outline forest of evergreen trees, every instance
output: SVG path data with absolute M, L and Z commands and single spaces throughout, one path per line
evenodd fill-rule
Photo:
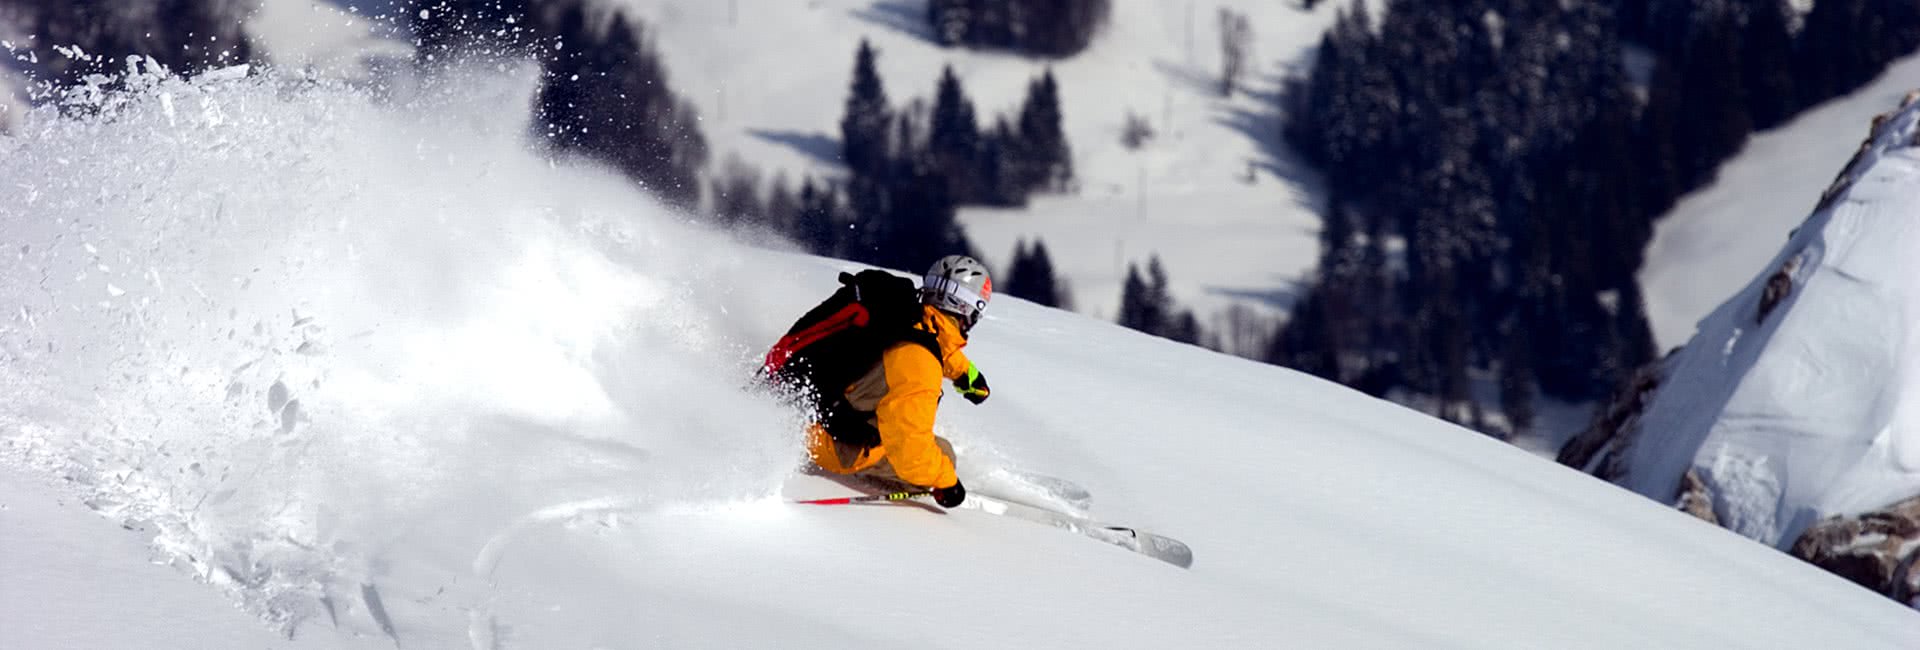
M 604 29 L 594 29 L 584 4 L 575 3 L 560 12 L 551 33 L 564 47 L 551 49 L 542 62 L 545 72 L 538 99 L 540 127 L 549 144 L 560 150 L 581 153 L 611 164 L 668 205 L 691 210 L 701 205 L 700 176 L 709 155 L 695 107 L 672 90 L 668 74 L 643 24 L 616 13 Z
M 1469 392 L 1476 373 L 1496 379 L 1501 407 L 1514 430 L 1530 425 L 1535 392 L 1574 400 L 1598 398 L 1655 354 L 1635 278 L 1655 219 L 1683 193 L 1710 181 L 1719 163 L 1739 150 L 1752 129 L 1773 125 L 1814 103 L 1854 89 L 1920 42 L 1915 4 L 1896 0 L 1820 0 L 1795 32 L 1795 14 L 1780 0 L 1630 0 L 1618 3 L 1541 3 L 1522 0 L 1454 0 L 1438 4 L 1390 0 L 1377 20 L 1357 1 L 1325 36 L 1310 76 L 1288 87 L 1284 137 L 1328 175 L 1329 195 L 1316 283 L 1272 345 L 1269 359 L 1378 394 L 1396 390 L 1437 405 L 1439 415 L 1478 426 L 1487 424 Z M 1651 52 L 1656 64 L 1643 89 L 1622 68 L 1627 47 Z
M 1104 26 L 1110 11 L 1110 0 L 927 0 L 926 18 L 936 41 L 943 45 L 1009 50 L 1029 55 L 1060 58 L 1077 54 L 1090 44 L 1098 30 Z
M 996 116 L 985 129 L 961 82 L 948 67 L 936 82 L 932 106 L 918 101 L 894 107 L 876 68 L 879 52 L 864 40 L 857 49 L 841 125 L 841 158 L 849 173 L 843 183 L 805 179 L 796 197 L 777 178 L 764 201 L 758 199 L 754 172 L 744 166 L 722 174 L 716 185 L 717 202 L 733 206 L 733 221 L 754 221 L 794 239 L 811 252 L 898 269 L 913 269 L 950 252 L 981 255 L 969 245 L 954 218 L 959 205 L 1019 206 L 1033 193 L 1065 189 L 1072 181 L 1071 149 L 1062 129 L 1058 84 L 1049 70 L 1033 80 L 1016 116 Z
M 613 167 L 670 206 L 691 211 L 702 206 L 702 175 L 710 157 L 696 108 L 672 88 L 671 79 L 646 25 L 622 12 L 607 10 L 588 0 L 566 0 L 536 3 L 525 0 L 411 0 L 399 14 L 415 36 L 417 62 L 428 67 L 450 64 L 466 57 L 534 58 L 543 68 L 533 132 L 540 141 L 555 151 L 592 158 Z
M 1116 320 L 1122 326 L 1187 344 L 1203 344 L 1203 332 L 1198 320 L 1191 311 L 1179 309 L 1171 296 L 1167 274 L 1157 254 L 1148 261 L 1145 277 L 1141 275 L 1138 265 L 1130 263 L 1123 284 L 1121 300 Z

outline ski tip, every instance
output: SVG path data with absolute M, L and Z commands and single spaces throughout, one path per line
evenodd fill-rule
M 1153 535 L 1142 540 L 1143 553 L 1184 569 L 1191 569 L 1194 559 L 1192 550 L 1184 543 L 1169 538 Z
M 1183 542 L 1157 534 L 1144 532 L 1130 527 L 1109 525 L 1103 527 L 1107 530 L 1127 536 L 1132 541 L 1130 545 L 1139 553 L 1174 565 L 1184 569 L 1190 569 L 1194 560 L 1191 548 Z

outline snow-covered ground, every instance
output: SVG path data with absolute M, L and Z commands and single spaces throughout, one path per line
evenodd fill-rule
M 698 104 L 717 162 L 733 154 L 797 183 L 802 174 L 838 176 L 839 129 L 858 41 L 867 37 L 879 51 L 879 70 L 895 107 L 917 100 L 930 104 L 941 67 L 951 63 L 986 124 L 993 114 L 1016 114 L 1029 82 L 1051 64 L 1060 82 L 1065 129 L 1074 150 L 1079 193 L 1037 198 L 1027 210 L 963 209 L 961 220 L 989 263 L 1003 269 L 1020 238 L 1043 237 L 1057 271 L 1069 281 L 1079 312 L 1112 318 L 1127 264 L 1161 254 L 1175 294 L 1207 320 L 1229 304 L 1243 304 L 1269 314 L 1292 303 L 1295 282 L 1317 262 L 1318 180 L 1288 152 L 1274 147 L 1279 129 L 1272 105 L 1283 76 L 1305 63 L 1343 2 L 1326 2 L 1310 13 L 1295 3 L 1266 0 L 1113 0 L 1113 16 L 1089 50 L 1053 63 L 1000 53 L 940 48 L 929 39 L 922 0 L 613 0 L 652 26 L 676 88 Z M 1225 7 L 1249 16 L 1255 41 L 1243 92 L 1230 99 L 1217 95 L 1220 47 L 1217 11 Z M 1140 151 L 1128 151 L 1119 141 L 1128 114 L 1146 117 L 1158 135 Z
M 1896 105 L 1903 94 L 1920 86 L 1920 55 L 1899 60 L 1871 84 L 1852 94 L 1828 102 L 1775 129 L 1755 135 L 1743 151 L 1720 168 L 1717 182 L 1690 194 L 1658 222 L 1640 278 L 1654 335 L 1662 350 L 1685 343 L 1694 334 L 1697 323 L 1738 290 L 1778 253 L 1790 232 L 1805 220 L 1834 173 L 1854 154 L 1870 118 Z
M 70 493 L 43 483 L 40 477 L 0 467 L 0 549 L 0 616 L 0 645 L 23 648 L 130 649 L 148 647 L 205 648 L 353 648 L 378 646 L 342 635 L 308 635 L 292 641 L 245 612 L 218 591 L 188 579 L 180 571 L 149 561 L 151 530 L 137 523 L 122 529 L 92 513 Z
M 524 74 L 420 84 L 419 96 L 374 97 L 326 84 L 287 84 L 274 77 L 153 85 L 107 116 L 76 121 L 36 112 L 21 136 L 0 141 L 0 240 L 0 470 L 6 477 L 0 647 L 105 646 L 258 646 L 256 625 L 289 628 L 300 643 L 497 648 L 710 646 L 1175 647 L 1907 647 L 1915 614 L 1809 566 L 1483 436 L 1291 371 L 1205 352 L 1009 298 L 996 300 L 970 351 L 997 388 L 984 406 L 947 400 L 939 430 L 958 445 L 963 478 L 983 491 L 1003 469 L 1071 477 L 1092 490 L 1096 515 L 1173 535 L 1193 545 L 1199 561 L 1186 571 L 1051 529 L 965 510 L 943 515 L 908 507 L 798 508 L 781 495 L 832 489 L 795 471 L 802 454 L 792 415 L 741 386 L 758 350 L 831 286 L 843 263 L 744 247 L 657 208 L 614 174 L 526 154 L 521 129 L 531 80 Z M 52 608 L 15 600 L 102 591 L 172 600 L 84 610 L 100 620 L 42 622 Z M 252 621 L 187 588 L 195 576 L 267 622 Z M 156 637 L 84 637 L 75 625 L 155 630 Z M 178 589 L 136 562 L 151 552 L 169 564 Z
M 1920 322 L 1920 285 L 1916 285 L 1911 254 L 1920 248 L 1920 226 L 1912 217 L 1920 211 L 1920 151 L 1913 140 L 1920 131 L 1920 104 L 1894 114 L 1874 135 L 1867 151 L 1844 172 L 1849 180 L 1829 206 L 1812 214 L 1770 261 L 1749 272 L 1747 285 L 1704 319 L 1699 332 L 1667 365 L 1660 391 L 1638 423 L 1639 433 L 1627 452 L 1624 485 L 1653 499 L 1670 502 L 1685 470 L 1695 469 L 1712 493 L 1714 512 L 1728 528 L 1767 544 L 1789 548 L 1812 521 L 1834 514 L 1857 514 L 1920 494 L 1920 417 L 1910 388 L 1920 382 L 1920 350 L 1914 349 L 1913 327 Z M 1763 296 L 1771 289 L 1780 298 L 1773 302 Z

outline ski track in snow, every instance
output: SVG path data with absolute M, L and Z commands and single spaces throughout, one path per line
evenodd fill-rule
M 494 573 L 503 555 L 515 540 L 530 528 L 587 517 L 638 511 L 648 506 L 644 499 L 625 497 L 607 497 L 552 505 L 525 515 L 488 539 L 473 559 L 471 569 L 473 575 L 492 586 Z M 499 625 L 490 608 L 483 604 L 472 609 L 469 614 L 468 638 L 475 650 L 494 650 L 500 646 L 496 631 Z

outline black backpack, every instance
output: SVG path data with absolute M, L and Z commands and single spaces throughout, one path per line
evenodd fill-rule
M 844 406 L 843 391 L 881 361 L 882 354 L 892 345 L 905 341 L 922 344 L 939 358 L 938 345 L 933 334 L 914 328 L 923 314 L 915 282 L 878 270 L 867 270 L 854 274 L 840 273 L 841 287 L 829 298 L 803 315 L 769 351 L 759 372 L 763 380 L 802 403 L 836 440 L 862 447 L 878 446 L 878 433 L 864 423 L 872 414 L 851 412 Z

